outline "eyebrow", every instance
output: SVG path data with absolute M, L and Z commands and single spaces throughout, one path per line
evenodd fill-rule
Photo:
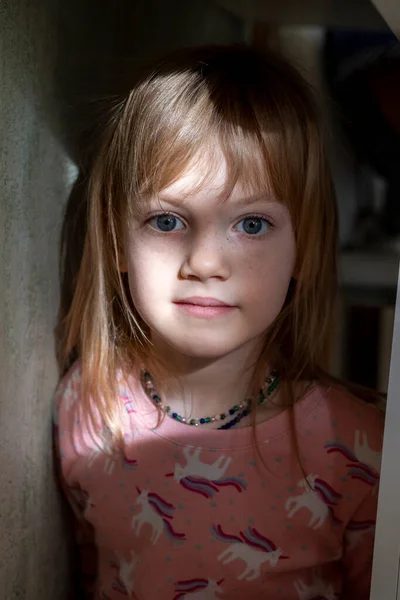
M 245 205 L 249 206 L 255 204 L 263 202 L 263 203 L 274 204 L 282 204 L 273 197 L 270 197 L 266 195 L 253 195 L 251 196 L 243 196 L 233 201 L 233 205 Z M 181 206 L 185 199 L 185 197 L 172 196 L 164 195 L 162 193 L 152 200 L 155 202 L 165 202 L 177 206 Z M 223 201 L 223 198 L 220 199 Z
M 261 195 L 244 196 L 235 201 L 235 204 L 243 205 L 250 205 L 263 202 L 265 203 L 272 204 L 280 204 L 273 196 L 269 196 L 265 194 Z

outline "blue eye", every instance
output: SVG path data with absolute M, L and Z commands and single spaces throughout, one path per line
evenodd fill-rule
M 241 220 L 236 226 L 239 231 L 248 235 L 258 235 L 266 233 L 270 226 L 267 220 L 263 218 L 254 216 L 255 217 L 247 217 Z
M 164 213 L 166 214 L 161 214 L 154 217 L 150 220 L 150 225 L 155 229 L 164 232 L 169 232 L 178 230 L 184 228 L 184 225 L 181 220 L 177 217 L 168 213 Z

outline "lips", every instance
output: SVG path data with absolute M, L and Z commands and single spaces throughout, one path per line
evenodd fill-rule
M 174 301 L 175 304 L 181 313 L 193 318 L 208 319 L 226 316 L 236 310 L 235 305 L 230 305 L 216 298 L 202 297 L 190 297 Z
M 220 300 L 214 298 L 204 297 L 189 297 L 191 298 L 186 298 L 175 301 L 176 304 L 182 304 L 198 306 L 207 307 L 232 307 L 232 305 L 226 303 Z

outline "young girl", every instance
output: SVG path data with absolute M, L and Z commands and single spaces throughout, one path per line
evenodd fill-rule
M 323 370 L 331 325 L 330 319 L 335 290 L 336 217 L 332 186 L 321 139 L 319 119 L 311 91 L 300 75 L 280 58 L 237 46 L 197 48 L 176 53 L 142 74 L 128 95 L 114 105 L 91 176 L 87 238 L 71 307 L 61 326 L 64 371 L 72 354 L 79 357 L 60 383 L 56 404 L 56 439 L 63 489 L 75 513 L 86 597 L 106 600 L 124 597 L 145 600 L 212 599 L 367 600 L 369 594 L 382 434 L 382 415 L 376 406 L 352 395 Z

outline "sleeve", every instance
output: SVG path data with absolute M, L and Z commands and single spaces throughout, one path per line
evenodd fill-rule
M 77 457 L 70 439 L 68 424 L 70 420 L 69 407 L 72 398 L 71 387 L 77 389 L 76 380 L 72 382 L 67 374 L 67 380 L 62 382 L 57 392 L 54 407 L 53 432 L 53 442 L 56 478 L 62 493 L 67 503 L 67 523 L 70 527 L 74 538 L 76 553 L 73 562 L 77 572 L 74 587 L 78 588 L 74 594 L 74 598 L 81 600 L 90 600 L 94 598 L 97 575 L 97 552 L 93 527 L 84 517 L 84 512 L 86 508 L 87 498 L 85 492 L 77 486 L 73 486 L 68 482 L 65 475 L 66 465 L 70 466 Z
M 372 488 L 368 495 L 359 506 L 354 514 L 345 531 L 344 542 L 344 551 L 342 561 L 344 569 L 344 579 L 343 592 L 341 596 L 341 600 L 369 600 L 370 592 L 376 517 L 377 512 L 378 492 L 378 484 Z

